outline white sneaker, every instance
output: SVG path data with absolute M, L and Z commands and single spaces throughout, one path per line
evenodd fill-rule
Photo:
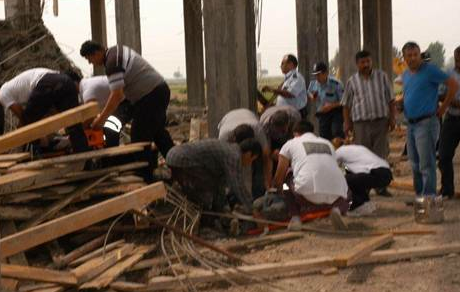
M 302 229 L 302 223 L 299 216 L 293 216 L 290 221 L 287 228 L 288 228 L 289 231 L 301 231 Z
M 362 205 L 351 211 L 349 211 L 347 212 L 347 216 L 352 217 L 357 217 L 368 216 L 372 214 L 376 211 L 376 207 L 374 203 L 372 202 L 367 202 Z

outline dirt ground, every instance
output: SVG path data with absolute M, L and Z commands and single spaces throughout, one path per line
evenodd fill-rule
M 460 291 L 460 255 L 452 254 L 444 257 L 411 260 L 388 264 L 371 265 L 342 269 L 335 275 L 310 274 L 285 278 L 271 282 L 278 287 L 282 287 L 286 291 L 351 292 L 394 291 L 417 292 L 423 291 L 432 292 L 453 292 Z M 397 236 L 390 248 L 398 248 L 430 246 L 452 243 L 460 243 L 460 199 L 447 201 L 445 205 L 445 222 L 440 225 L 419 225 L 414 222 L 412 208 L 404 203 L 414 198 L 411 192 L 390 189 L 394 196 L 390 198 L 384 198 L 372 195 L 372 200 L 377 203 L 378 210 L 373 216 L 362 218 L 345 218 L 350 228 L 359 230 L 391 228 L 398 227 L 398 229 L 434 229 L 437 234 L 418 236 Z M 334 256 L 351 248 L 363 238 L 348 238 L 305 233 L 304 237 L 294 241 L 268 246 L 261 250 L 254 250 L 242 258 L 246 260 L 257 263 L 277 262 L 313 258 L 323 256 Z M 265 285 L 254 284 L 240 287 L 216 286 L 210 287 L 208 291 L 245 291 L 252 292 L 281 291 Z M 411 174 L 408 162 L 403 160 L 396 163 L 394 169 L 397 177 L 407 177 Z M 403 143 L 399 137 L 396 142 L 392 142 L 392 161 L 400 160 Z M 306 224 L 313 227 L 329 229 L 330 225 L 328 218 Z M 457 171 L 456 178 L 457 191 L 460 188 L 459 172 L 460 168 L 460 153 L 454 160 Z

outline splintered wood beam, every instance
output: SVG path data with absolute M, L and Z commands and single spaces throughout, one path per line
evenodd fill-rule
M 28 266 L 23 266 L 6 264 L 2 264 L 0 272 L 2 276 L 9 278 L 19 279 L 24 280 L 30 280 L 42 282 L 56 283 L 60 284 L 73 285 L 77 285 L 77 280 L 76 276 L 71 273 L 67 272 L 58 271 L 41 268 L 37 268 Z
M 10 172 L 22 170 L 39 169 L 52 165 L 72 162 L 83 161 L 90 159 L 105 157 L 109 157 L 133 153 L 138 152 L 144 150 L 144 147 L 148 146 L 151 143 L 143 142 L 128 144 L 115 147 L 105 148 L 107 149 L 96 150 L 79 153 L 52 158 L 37 160 L 13 166 L 9 170 Z
M 0 136 L 0 153 L 3 153 L 13 148 L 18 147 L 30 142 L 46 136 L 47 135 L 55 132 L 63 128 L 77 124 L 85 121 L 96 116 L 99 112 L 99 108 L 96 102 L 91 102 L 57 114 L 41 120 Z
M 166 194 L 165 186 L 162 182 L 158 182 L 137 190 L 118 197 L 113 198 L 59 218 L 47 222 L 6 237 L 0 240 L 0 258 L 4 258 L 29 249 L 57 238 L 87 227 L 129 210 L 142 208 L 154 201 L 163 198 Z

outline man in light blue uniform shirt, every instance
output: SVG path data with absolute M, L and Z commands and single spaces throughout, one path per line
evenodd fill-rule
M 298 110 L 303 118 L 306 118 L 307 114 L 307 95 L 306 86 L 304 78 L 297 70 L 298 63 L 297 58 L 293 55 L 289 54 L 284 56 L 280 67 L 282 72 L 285 76 L 283 83 L 277 88 L 275 88 L 268 86 L 263 86 L 262 92 L 271 92 L 277 95 L 276 106 L 283 106 L 288 105 L 292 106 Z
M 441 193 L 443 197 L 451 198 L 455 195 L 454 182 L 454 177 L 453 160 L 455 153 L 455 151 L 460 141 L 460 91 L 457 91 L 454 99 L 451 103 L 448 109 L 444 119 L 440 137 L 439 152 L 439 168 L 441 172 Z M 458 84 L 460 84 L 460 46 L 454 50 L 455 68 L 450 72 L 450 76 L 455 79 Z
M 319 133 L 320 137 L 330 140 L 337 137 L 344 138 L 343 125 L 343 120 L 341 100 L 344 89 L 342 83 L 333 77 L 329 76 L 328 67 L 324 62 L 319 62 L 314 65 L 312 75 L 315 76 L 316 80 L 311 81 L 308 90 L 308 97 L 316 102 L 316 114 L 319 125 Z
M 403 56 L 409 68 L 402 75 L 404 90 L 404 113 L 408 122 L 407 135 L 407 139 L 408 155 L 412 165 L 413 178 L 415 191 L 417 196 L 436 196 L 436 144 L 439 134 L 439 124 L 438 117 L 443 116 L 455 94 L 458 88 L 456 81 L 434 65 L 422 61 L 419 45 L 413 42 L 408 42 L 403 47 Z M 438 108 L 438 88 L 441 83 L 445 83 L 447 87 L 447 92 L 446 97 L 442 104 Z

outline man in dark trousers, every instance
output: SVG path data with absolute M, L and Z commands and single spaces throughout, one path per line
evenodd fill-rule
M 79 105 L 78 96 L 78 92 L 74 83 L 80 80 L 74 80 L 66 74 L 62 74 L 57 71 L 45 68 L 34 68 L 25 71 L 7 82 L 0 88 L 0 102 L 5 109 L 10 109 L 19 120 L 21 125 L 26 125 L 37 121 L 54 111 L 61 112 L 68 110 Z M 65 129 L 70 136 L 70 140 L 74 152 L 81 152 L 89 150 L 82 124 L 78 124 Z
M 149 63 L 133 50 L 128 47 L 120 45 L 114 46 L 108 49 L 97 43 L 92 41 L 87 41 L 81 45 L 80 54 L 87 59 L 89 63 L 105 67 L 110 89 L 110 94 L 107 102 L 104 108 L 101 112 L 94 120 L 91 126 L 96 129 L 101 129 L 107 118 L 115 112 L 117 108 L 124 99 L 128 100 L 132 106 L 131 142 L 154 142 L 164 158 L 173 146 L 173 142 L 169 133 L 165 128 L 166 124 L 166 110 L 169 104 L 170 98 L 170 90 L 164 79 Z

